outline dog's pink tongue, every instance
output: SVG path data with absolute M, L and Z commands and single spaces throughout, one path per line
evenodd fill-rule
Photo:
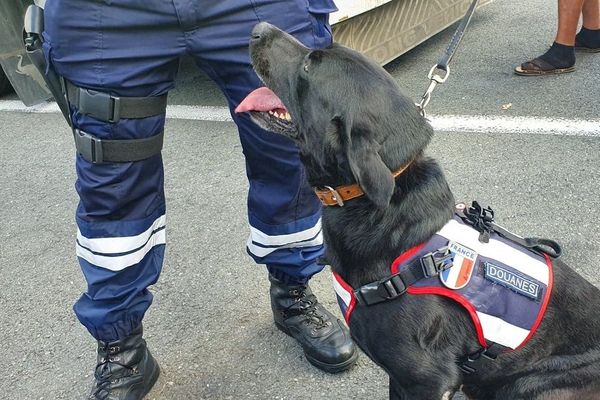
M 286 109 L 282 102 L 271 90 L 266 87 L 260 87 L 252 92 L 239 104 L 235 110 L 236 113 L 251 111 L 267 112 L 272 110 L 279 109 L 287 110 Z

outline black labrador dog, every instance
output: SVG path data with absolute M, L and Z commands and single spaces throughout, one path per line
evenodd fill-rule
M 249 112 L 256 123 L 269 130 L 289 137 L 298 145 L 310 185 L 319 188 L 358 184 L 365 195 L 323 210 L 323 227 L 327 249 L 326 257 L 333 270 L 354 289 L 390 276 L 390 265 L 398 255 L 429 239 L 453 217 L 455 201 L 439 164 L 423 153 L 433 134 L 432 129 L 410 100 L 400 93 L 396 83 L 383 69 L 357 52 L 336 44 L 326 49 L 310 50 L 289 35 L 267 23 L 260 23 L 254 28 L 250 42 L 251 57 L 255 70 L 267 86 L 250 94 L 238 107 L 237 112 Z M 537 331 L 524 347 L 500 354 L 475 374 L 466 373 L 459 362 L 467 355 L 480 354 L 481 348 L 471 319 L 464 307 L 443 296 L 405 294 L 393 300 L 369 306 L 357 306 L 349 320 L 352 336 L 363 351 L 390 375 L 390 399 L 450 400 L 460 389 L 471 399 L 584 400 L 600 399 L 600 291 L 559 260 L 554 260 L 554 286 L 545 314 Z M 399 177 L 393 177 L 391 171 L 399 171 Z

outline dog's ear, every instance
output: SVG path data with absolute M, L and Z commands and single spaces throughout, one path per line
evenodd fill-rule
M 394 190 L 395 184 L 394 179 L 390 170 L 383 162 L 378 152 L 380 145 L 373 137 L 373 133 L 369 131 L 366 127 L 353 123 L 352 118 L 348 117 L 340 117 L 337 122 L 340 129 L 340 138 L 351 170 L 354 177 L 369 199 L 379 208 L 384 208 L 388 206 Z

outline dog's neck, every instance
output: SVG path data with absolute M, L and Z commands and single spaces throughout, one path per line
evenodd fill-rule
M 404 251 L 427 240 L 445 224 L 452 216 L 455 201 L 441 169 L 435 160 L 419 156 L 401 177 L 396 179 L 396 188 L 389 207 L 382 210 L 377 210 L 367 198 L 358 198 L 348 202 L 342 207 L 326 207 L 323 211 L 323 224 L 327 252 L 326 257 L 332 268 L 336 272 L 353 287 L 358 287 L 389 275 L 391 262 Z

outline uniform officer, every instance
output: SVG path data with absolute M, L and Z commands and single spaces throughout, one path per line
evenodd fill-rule
M 259 22 L 268 21 L 292 34 L 309 47 L 327 47 L 332 40 L 327 14 L 336 8 L 331 0 L 243 0 L 229 1 L 207 0 L 47 0 L 45 7 L 44 51 L 51 66 L 64 79 L 78 151 L 76 162 L 77 179 L 76 188 L 80 198 L 76 213 L 78 229 L 76 251 L 88 288 L 73 307 L 77 317 L 98 342 L 98 362 L 90 399 L 139 399 L 151 389 L 159 374 L 158 364 L 149 352 L 142 336 L 142 320 L 153 299 L 147 287 L 157 282 L 162 267 L 165 248 L 165 202 L 163 184 L 163 166 L 160 149 L 165 118 L 166 95 L 174 86 L 180 56 L 191 55 L 199 67 L 220 86 L 232 111 L 248 93 L 262 85 L 249 64 L 248 43 L 252 27 Z M 296 147 L 287 139 L 259 129 L 247 116 L 231 113 L 239 130 L 250 186 L 247 206 L 250 229 L 247 251 L 257 263 L 267 264 L 272 308 L 277 327 L 297 339 L 311 363 L 328 372 L 337 372 L 350 368 L 358 354 L 344 325 L 321 306 L 307 285 L 308 279 L 322 269 L 316 262 L 323 251 L 319 202 L 307 184 Z

